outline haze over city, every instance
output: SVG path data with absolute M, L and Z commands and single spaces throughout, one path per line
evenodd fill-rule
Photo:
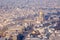
M 0 0 L 0 40 L 60 40 L 60 0 Z

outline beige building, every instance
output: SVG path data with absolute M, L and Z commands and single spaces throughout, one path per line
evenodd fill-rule
M 40 11 L 39 13 L 39 17 L 36 18 L 36 22 L 39 23 L 40 23 L 44 20 L 43 15 L 44 15 L 43 12 Z

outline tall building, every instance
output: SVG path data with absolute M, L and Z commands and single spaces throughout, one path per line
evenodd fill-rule
M 36 21 L 38 22 L 36 23 L 41 23 L 44 19 L 44 17 L 43 19 L 44 15 L 42 11 L 39 12 L 39 16 L 38 16 Z
M 44 18 L 43 17 L 44 15 L 42 11 L 41 13 L 40 11 L 39 16 L 40 21 L 43 21 Z

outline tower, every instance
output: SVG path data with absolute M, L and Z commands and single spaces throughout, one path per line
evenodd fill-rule
M 42 11 L 40 11 L 39 14 L 39 20 L 42 21 L 43 21 L 43 17 L 44 15 Z
M 40 10 L 39 15 L 37 18 L 37 21 L 35 22 L 40 23 L 43 21 L 43 17 L 44 15 L 42 11 L 41 12 Z

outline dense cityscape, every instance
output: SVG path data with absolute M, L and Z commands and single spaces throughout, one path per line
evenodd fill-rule
M 23 1 L 21 0 L 16 1 L 18 0 L 12 0 L 14 1 L 10 0 L 11 1 L 8 0 L 7 1 L 5 0 L 1 1 L 3 0 L 0 0 L 0 40 L 60 40 L 60 4 L 59 6 L 60 2 L 59 0 L 57 0 L 59 1 L 55 0 L 51 1 L 53 0 L 47 1 L 49 0 L 43 1 L 45 0 L 40 1 L 42 0 L 36 0 L 38 1 L 34 0 L 24 0 Z

